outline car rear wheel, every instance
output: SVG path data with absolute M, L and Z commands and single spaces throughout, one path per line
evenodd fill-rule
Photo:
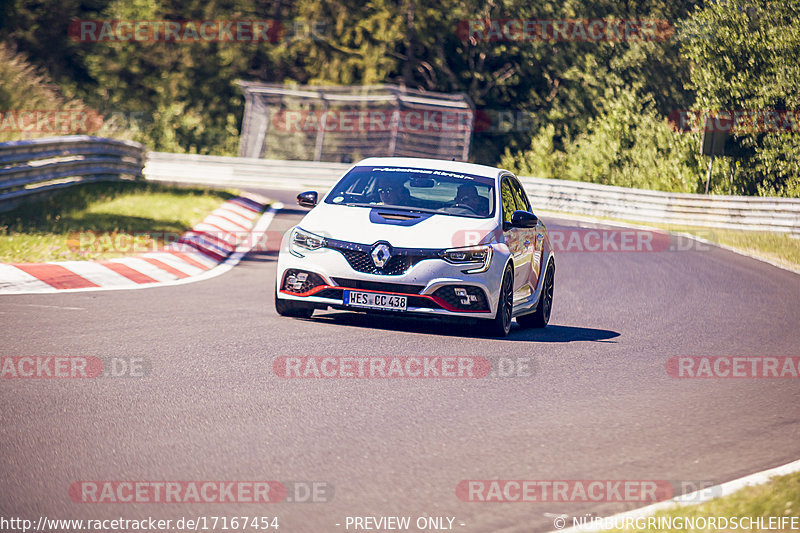
M 517 321 L 520 326 L 526 328 L 545 328 L 549 322 L 553 302 L 554 282 L 554 275 L 555 267 L 553 263 L 550 263 L 546 272 L 541 294 L 536 309 L 533 313 L 517 317 Z
M 496 314 L 493 319 L 483 320 L 482 328 L 485 334 L 495 337 L 506 337 L 510 331 L 512 319 L 513 301 L 513 270 L 508 265 L 503 277 Z
M 309 318 L 313 315 L 314 307 L 308 304 L 280 299 L 279 300 L 276 287 L 275 294 L 275 309 L 280 316 L 299 318 Z

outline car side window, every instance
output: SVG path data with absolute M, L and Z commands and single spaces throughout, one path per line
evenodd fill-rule
M 501 197 L 503 213 L 503 221 L 510 223 L 511 221 L 512 213 L 517 209 L 511 184 L 509 178 L 503 178 L 501 186 Z
M 510 178 L 507 179 L 511 184 L 516 207 L 517 205 L 516 209 L 531 212 L 531 207 L 527 197 L 527 195 L 519 182 Z

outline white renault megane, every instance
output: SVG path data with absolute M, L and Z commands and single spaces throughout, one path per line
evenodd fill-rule
M 513 173 L 492 167 L 452 161 L 409 158 L 369 158 L 354 165 L 318 204 L 318 194 L 312 190 L 298 195 L 298 204 L 312 209 L 283 239 L 278 260 L 275 302 L 277 312 L 282 316 L 310 317 L 315 309 L 335 308 L 356 311 L 402 313 L 438 317 L 476 317 L 490 335 L 507 336 L 514 317 L 521 327 L 545 327 L 549 320 L 553 298 L 555 259 L 545 226 L 533 212 L 523 188 Z

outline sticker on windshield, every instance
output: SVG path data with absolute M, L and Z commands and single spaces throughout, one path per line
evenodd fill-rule
M 404 173 L 425 174 L 467 180 L 475 180 L 475 176 L 471 175 L 440 170 L 436 170 L 415 168 L 387 167 L 376 167 L 372 169 L 375 172 L 393 172 Z

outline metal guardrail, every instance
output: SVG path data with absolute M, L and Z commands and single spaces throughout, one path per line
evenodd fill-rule
M 144 171 L 145 178 L 150 181 L 157 181 L 169 183 L 215 186 L 255 187 L 290 190 L 328 190 L 353 165 L 340 163 L 287 160 L 271 160 L 256 158 L 210 156 L 156 152 L 150 152 Z
M 533 205 L 549 211 L 556 211 L 645 222 L 716 228 L 791 233 L 800 236 L 800 199 L 767 197 L 727 196 L 663 192 L 603 185 L 581 182 L 524 177 L 521 181 Z
M 295 190 L 328 190 L 348 168 L 349 164 L 192 155 L 150 152 L 145 165 L 145 148 L 138 143 L 87 136 L 69 136 L 0 143 L 0 210 L 10 209 L 32 196 L 80 183 L 119 179 L 123 176 L 143 177 L 153 181 L 212 186 L 256 187 Z M 800 199 L 761 197 L 716 196 L 670 193 L 563 180 L 520 177 L 535 209 L 650 222 L 718 228 L 781 232 L 800 235 Z
M 12 209 L 32 197 L 44 195 L 58 189 L 88 182 L 116 180 L 126 176 L 141 178 L 146 156 L 146 148 L 140 143 L 89 136 L 62 136 L 0 143 L 0 211 Z
M 562 180 L 520 177 L 535 209 L 639 221 L 693 226 L 791 233 L 800 236 L 800 199 L 759 197 L 723 196 L 671 193 Z M 151 152 L 144 173 L 147 180 L 215 186 L 259 187 L 302 191 L 310 189 L 328 190 L 350 166 L 346 164 L 173 154 Z

